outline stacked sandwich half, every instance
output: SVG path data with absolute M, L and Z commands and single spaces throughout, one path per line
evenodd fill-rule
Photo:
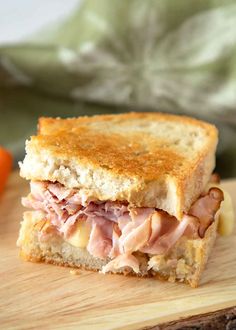
M 30 194 L 23 199 L 23 205 L 32 210 L 24 213 L 18 243 L 21 249 L 21 255 L 27 260 L 40 261 L 107 272 L 130 274 L 141 276 L 155 276 L 172 281 L 188 282 L 193 287 L 198 285 L 200 277 L 216 237 L 220 205 L 224 198 L 223 193 L 212 174 L 215 164 L 215 153 L 217 142 L 217 130 L 214 126 L 191 118 L 153 113 L 129 113 L 127 114 L 73 118 L 69 119 L 51 118 L 43 118 L 39 119 L 38 134 L 26 142 L 26 157 L 20 166 L 22 176 L 30 181 Z

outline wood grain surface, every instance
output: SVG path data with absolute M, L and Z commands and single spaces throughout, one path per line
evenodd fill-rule
M 0 199 L 0 258 L 1 262 L 0 273 L 0 329 L 7 329 L 140 329 L 146 327 L 151 327 L 196 315 L 208 313 L 231 307 L 236 305 L 236 230 L 232 236 L 226 238 L 220 237 L 218 239 L 199 288 L 193 289 L 183 284 L 176 284 L 150 279 L 142 279 L 117 275 L 106 275 L 80 270 L 78 275 L 72 275 L 69 269 L 50 265 L 28 263 L 19 259 L 16 241 L 23 210 L 20 204 L 20 197 L 26 195 L 28 191 L 28 183 L 19 178 L 17 171 L 10 178 L 6 191 Z M 224 186 L 231 194 L 236 206 L 236 180 L 224 182 Z

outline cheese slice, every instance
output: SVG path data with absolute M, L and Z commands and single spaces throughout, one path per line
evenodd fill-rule
M 75 227 L 73 231 L 68 238 L 65 239 L 67 242 L 76 247 L 81 248 L 86 248 L 86 247 L 88 243 L 91 230 L 91 227 L 85 222 L 87 221 L 78 221 L 75 225 Z

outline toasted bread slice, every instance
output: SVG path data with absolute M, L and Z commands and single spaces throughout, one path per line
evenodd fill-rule
M 216 238 L 217 231 L 218 217 L 207 230 L 203 239 L 189 239 L 183 236 L 176 245 L 165 255 L 150 255 L 138 252 L 134 255 L 140 261 L 140 272 L 136 273 L 129 271 L 126 266 L 115 273 L 119 273 L 140 276 L 153 276 L 173 282 L 184 282 L 189 284 L 193 287 L 197 287 L 199 283 L 201 274 L 205 266 Z M 39 234 L 46 221 L 41 212 L 24 212 L 24 219 L 21 226 L 19 238 L 17 243 L 21 250 L 20 254 L 25 260 L 36 262 L 45 262 L 64 266 L 68 266 L 78 268 L 84 268 L 90 270 L 99 270 L 111 260 L 104 260 L 94 257 L 84 248 L 79 248 L 72 245 L 66 241 L 60 236 L 54 233 L 46 240 L 39 240 Z M 150 270 L 148 265 L 152 265 Z
M 195 199 L 200 195 L 208 181 L 215 165 L 215 151 L 218 139 L 217 130 L 214 126 L 188 117 L 154 113 L 129 113 L 117 115 L 109 115 L 66 119 L 40 118 L 38 135 L 31 138 L 26 145 L 27 154 L 21 166 L 21 175 L 27 179 L 57 181 L 69 188 L 82 188 L 86 190 L 87 195 L 102 201 L 109 200 L 116 200 L 125 201 L 138 207 L 155 207 L 165 211 L 181 220 L 183 212 L 187 211 Z

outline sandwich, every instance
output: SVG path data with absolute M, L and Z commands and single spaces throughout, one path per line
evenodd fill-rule
M 58 118 L 39 118 L 38 133 L 26 142 L 26 156 L 20 166 L 20 175 L 30 181 L 30 194 L 22 199 L 23 205 L 30 210 L 24 213 L 17 244 L 20 248 L 20 254 L 24 259 L 35 262 L 44 262 L 76 268 L 80 267 L 105 273 L 116 273 L 147 277 L 152 276 L 173 282 L 185 282 L 194 287 L 198 286 L 200 278 L 215 241 L 219 220 L 223 232 L 226 226 L 221 224 L 225 216 L 220 214 L 225 196 L 216 175 L 212 175 L 215 164 L 215 153 L 218 140 L 218 133 L 215 126 L 192 118 L 158 113 L 128 113 L 122 114 L 62 119 Z M 234 215 L 227 213 L 228 218 Z

